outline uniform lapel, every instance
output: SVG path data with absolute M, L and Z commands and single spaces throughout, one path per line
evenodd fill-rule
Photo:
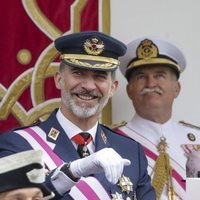
M 98 151 L 104 148 L 106 148 L 110 147 L 110 144 L 108 139 L 107 134 L 102 128 L 101 126 L 103 125 L 98 124 L 96 136 L 95 141 L 95 151 Z
M 71 141 L 63 129 L 60 125 L 56 117 L 56 111 L 54 111 L 51 115 L 46 121 L 41 123 L 39 126 L 46 132 L 47 136 L 47 141 L 54 144 L 56 146 L 53 148 L 53 152 L 56 154 L 65 162 L 74 161 L 72 160 L 78 159 L 80 158 L 76 150 Z M 50 138 L 50 133 L 52 129 L 52 128 L 59 132 L 59 133 L 56 139 L 53 139 L 51 136 Z

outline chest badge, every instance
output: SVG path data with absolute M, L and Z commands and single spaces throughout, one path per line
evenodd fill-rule
M 60 133 L 61 132 L 56 129 L 52 127 L 48 134 L 48 138 L 49 137 L 55 141 L 56 141 L 58 136 L 59 136 Z
M 117 192 L 114 193 L 116 194 L 111 194 L 112 198 L 111 200 L 123 200 L 122 194 L 120 194 Z
M 122 176 L 119 180 L 119 184 L 118 184 L 121 188 L 122 192 L 126 192 L 128 195 L 132 190 L 133 192 L 133 184 L 130 179 L 130 178 L 123 175 Z

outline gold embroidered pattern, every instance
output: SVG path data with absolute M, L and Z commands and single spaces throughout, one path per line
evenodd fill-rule
M 92 55 L 96 55 L 96 56 L 101 54 L 102 53 L 104 49 L 104 45 L 103 41 L 100 41 L 100 40 L 96 38 L 91 38 L 93 39 L 88 39 L 85 41 L 83 46 L 85 51 L 86 51 L 87 54 Z
M 60 98 L 55 99 L 45 100 L 44 95 L 44 82 L 47 77 L 53 77 L 54 73 L 58 70 L 58 64 L 52 63 L 55 57 L 57 57 L 58 53 L 55 48 L 53 42 L 48 47 L 44 49 L 40 56 L 39 56 L 35 66 L 27 70 L 23 73 L 6 89 L 0 82 L 0 119 L 6 119 L 10 113 L 16 118 L 20 125 L 24 126 L 28 125 L 32 123 L 40 118 L 44 121 L 52 111 L 56 108 L 60 106 Z M 40 30 L 50 38 L 54 40 L 63 34 L 44 14 L 40 9 L 38 5 L 36 0 L 28 1 L 30 0 L 24 0 L 22 5 L 26 8 L 25 10 L 30 18 Z M 71 18 L 75 20 L 71 22 L 72 28 L 68 31 L 75 32 L 80 31 L 80 25 L 81 24 L 77 24 L 77 19 L 76 15 L 79 14 L 79 23 L 80 23 L 81 12 L 86 4 L 87 4 L 87 0 L 78 0 L 74 3 L 77 5 L 71 7 Z M 17 101 L 23 93 L 29 86 L 31 89 L 31 98 L 33 106 L 30 110 L 26 111 L 22 105 Z M 109 23 L 108 19 L 102 20 L 102 26 L 105 33 L 109 34 Z M 110 12 L 109 8 L 110 0 L 103 0 L 102 3 L 104 6 L 102 12 Z M 20 58 L 19 61 L 25 60 L 27 63 L 30 58 L 26 51 L 25 54 L 20 54 Z M 110 116 L 110 106 L 108 110 L 105 114 L 106 116 Z M 26 55 L 26 60 L 25 58 L 23 55 Z
M 29 64 L 32 58 L 31 52 L 29 50 L 25 49 L 21 49 L 17 54 L 17 58 L 18 62 L 24 65 L 25 65 Z
M 145 59 L 158 57 L 158 50 L 157 46 L 150 40 L 146 39 L 142 41 L 138 47 L 136 53 L 139 59 Z
M 172 169 L 170 165 L 169 155 L 166 153 L 166 149 L 168 146 L 166 142 L 166 138 L 162 137 L 161 136 L 159 144 L 157 145 L 157 149 L 159 153 L 159 155 L 156 161 L 154 168 L 154 176 L 152 182 L 153 187 L 155 188 L 156 194 L 156 200 L 160 200 L 165 184 L 167 184 L 168 192 L 168 199 L 171 200 L 175 200 L 176 197 L 175 196 L 174 190 L 172 182 Z

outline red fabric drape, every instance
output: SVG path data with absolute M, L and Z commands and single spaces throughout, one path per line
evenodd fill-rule
M 2 112 L 2 102 L 6 100 L 6 96 L 4 92 L 7 92 L 15 80 L 20 78 L 20 75 L 29 69 L 34 67 L 40 55 L 53 41 L 44 31 L 39 28 L 25 9 L 25 1 L 19 1 L 7 0 L 1 2 L 0 13 L 0 25 L 1 29 L 0 34 L 0 56 L 1 54 L 0 63 L 0 112 Z M 37 0 L 35 2 L 41 11 L 51 22 L 55 27 L 63 33 L 70 30 L 73 32 L 72 28 L 71 19 L 72 14 L 71 12 L 71 7 L 75 0 Z M 81 31 L 92 30 L 98 30 L 98 0 L 89 0 L 81 12 L 80 29 Z M 3 132 L 20 125 L 11 112 L 6 119 L 0 119 L 0 132 Z M 27 112 L 34 106 L 30 95 L 30 88 L 29 86 L 17 100 Z M 54 88 L 53 78 L 48 78 L 45 82 L 45 99 L 49 99 L 60 96 L 59 91 Z M 28 63 L 20 63 L 17 56 L 22 48 L 30 52 L 31 58 Z

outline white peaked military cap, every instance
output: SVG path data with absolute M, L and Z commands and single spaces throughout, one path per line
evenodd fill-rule
M 166 40 L 155 37 L 150 36 L 150 37 L 146 36 L 148 37 L 143 37 L 135 40 L 127 44 L 127 50 L 125 55 L 120 57 L 119 56 L 120 66 L 120 70 L 125 77 L 127 78 L 131 71 L 136 68 L 143 66 L 152 66 L 159 65 L 166 66 L 170 67 L 175 70 L 177 77 L 179 77 L 180 73 L 185 69 L 186 65 L 186 61 L 185 57 L 183 53 L 180 49 L 170 42 Z
M 55 195 L 46 187 L 45 182 L 45 171 L 43 158 L 43 154 L 41 150 L 28 150 L 30 151 L 26 151 L 18 153 L 17 153 L 1 158 L 0 159 L 0 193 L 5 192 L 12 190 L 26 188 L 35 187 L 40 188 L 44 195 L 45 199 L 50 199 Z

